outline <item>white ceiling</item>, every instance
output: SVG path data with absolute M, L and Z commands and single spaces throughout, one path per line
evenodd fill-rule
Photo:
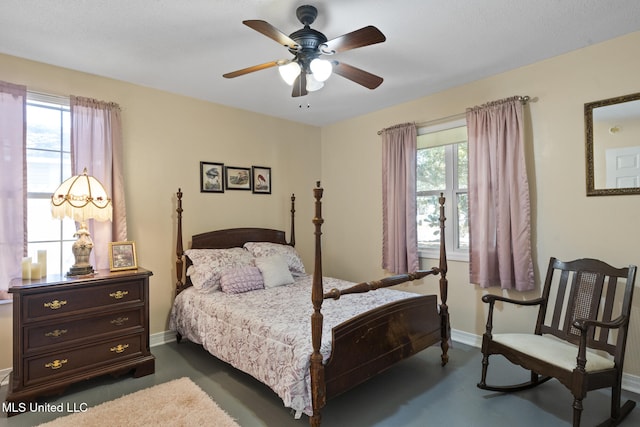
M 415 99 L 472 81 L 640 30 L 640 0 L 325 0 L 319 1 L 275 0 L 1 0 L 0 5 L 0 52 L 230 106 L 309 124 L 321 126 Z M 224 79 L 222 73 L 291 56 L 285 48 L 241 23 L 248 19 L 264 19 L 287 35 L 302 27 L 294 13 L 300 4 L 312 4 L 318 8 L 318 18 L 312 27 L 331 39 L 368 25 L 375 25 L 386 35 L 386 42 L 338 54 L 336 59 L 383 77 L 385 81 L 376 90 L 370 90 L 336 75 L 332 76 L 323 89 L 301 98 L 291 98 L 291 89 L 282 82 L 275 67 L 232 79 Z

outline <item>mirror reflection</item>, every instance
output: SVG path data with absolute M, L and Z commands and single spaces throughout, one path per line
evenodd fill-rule
M 585 104 L 585 117 L 587 168 L 587 195 L 640 194 L 640 93 L 638 93 Z

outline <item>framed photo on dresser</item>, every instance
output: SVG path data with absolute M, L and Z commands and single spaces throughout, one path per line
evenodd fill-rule
M 135 246 L 135 242 L 131 241 L 124 241 L 120 242 L 110 242 L 109 251 L 109 257 L 110 271 L 116 271 L 137 269 L 138 268 L 136 252 Z

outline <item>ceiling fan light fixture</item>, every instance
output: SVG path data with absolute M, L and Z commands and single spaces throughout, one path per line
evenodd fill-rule
M 310 68 L 315 79 L 320 82 L 324 82 L 331 76 L 332 72 L 332 63 L 327 60 L 316 58 L 310 62 Z
M 301 69 L 300 65 L 296 62 L 290 62 L 285 65 L 280 65 L 278 68 L 280 75 L 285 82 L 290 86 L 294 83 L 297 77 L 299 76 Z
M 308 92 L 313 92 L 319 90 L 324 87 L 324 82 L 320 81 L 315 78 L 313 74 L 307 74 L 306 83 L 306 88 Z
M 334 70 L 340 76 L 369 89 L 376 89 L 384 80 L 380 77 L 345 63 L 320 59 L 324 55 L 331 55 L 383 42 L 387 39 L 376 27 L 370 25 L 329 40 L 324 34 L 310 27 L 317 17 L 317 9 L 309 5 L 301 5 L 296 10 L 296 16 L 304 27 L 287 35 L 264 20 L 243 20 L 243 24 L 277 42 L 280 46 L 284 46 L 294 56 L 287 59 L 280 59 L 260 64 L 223 74 L 223 78 L 233 78 L 277 66 L 282 79 L 292 88 L 291 94 L 293 98 L 307 95 L 309 91 L 317 90 L 323 87 L 323 83 L 329 79 Z

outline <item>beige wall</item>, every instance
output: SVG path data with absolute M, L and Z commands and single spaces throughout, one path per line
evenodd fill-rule
M 312 189 L 320 175 L 320 128 L 281 120 L 82 73 L 0 55 L 0 80 L 26 85 L 32 90 L 54 94 L 83 96 L 115 102 L 121 106 L 125 147 L 125 187 L 127 202 L 129 239 L 135 240 L 139 264 L 155 273 L 150 281 L 151 314 L 151 333 L 165 332 L 174 291 L 175 271 L 176 190 L 182 187 L 185 246 L 190 235 L 212 229 L 249 225 L 289 230 L 290 195 L 295 192 L 297 200 L 297 245 L 306 264 L 312 266 Z M 253 165 L 272 167 L 272 195 L 255 195 L 245 191 L 228 191 L 223 194 L 199 193 L 199 165 L 200 161 L 222 162 L 228 165 L 249 167 Z M 11 335 L 12 304 L 0 306 L 0 341 L 10 343 Z M 11 345 L 0 347 L 0 370 L 12 366 Z
M 583 257 L 601 258 L 617 266 L 640 263 L 638 216 L 640 212 L 640 196 L 586 197 L 583 105 L 587 102 L 640 91 L 640 32 L 593 46 L 377 112 L 322 128 L 322 174 L 325 191 L 324 263 L 325 273 L 358 281 L 385 274 L 381 269 L 381 156 L 379 130 L 395 124 L 414 121 L 420 123 L 463 113 L 465 108 L 514 95 L 530 95 L 533 99 L 526 109 L 531 125 L 527 132 L 533 221 L 535 265 L 538 278 L 544 272 L 551 256 L 566 260 Z M 482 334 L 486 319 L 486 308 L 479 299 L 486 291 L 468 283 L 468 263 L 450 262 L 449 304 L 453 329 L 473 334 Z M 631 335 L 629 343 L 625 371 L 637 377 L 640 373 L 640 297 L 636 297 L 633 307 Z M 502 325 L 512 330 L 528 330 L 533 314 L 524 308 L 497 313 L 497 321 L 503 316 Z M 436 291 L 433 282 L 427 280 L 423 285 L 409 287 L 427 293 Z M 528 294 L 508 293 L 517 299 L 540 293 L 536 291 Z
M 253 224 L 287 229 L 288 195 L 294 191 L 298 197 L 297 240 L 308 270 L 312 270 L 312 185 L 320 177 L 325 188 L 323 249 L 325 274 L 358 281 L 381 277 L 381 155 L 378 129 L 407 121 L 425 122 L 465 112 L 464 108 L 513 95 L 528 95 L 535 99 L 526 109 L 531 121 L 528 137 L 536 271 L 539 277 L 551 256 L 567 259 L 589 256 L 604 259 L 615 265 L 640 264 L 637 243 L 640 239 L 637 216 L 640 211 L 640 196 L 585 197 L 583 103 L 640 90 L 637 78 L 640 73 L 640 32 L 584 49 L 394 107 L 318 129 L 93 76 L 0 55 L 0 79 L 23 84 L 37 91 L 85 96 L 117 102 L 122 106 L 126 149 L 126 186 L 131 240 L 136 240 L 140 264 L 154 272 L 151 283 L 151 333 L 166 331 L 174 281 L 175 190 L 181 186 L 184 192 L 185 237 L 211 228 Z M 218 161 L 237 166 L 263 165 L 272 167 L 274 194 L 268 196 L 226 191 L 225 195 L 200 194 L 198 186 L 198 161 Z M 486 308 L 479 300 L 486 291 L 468 283 L 466 262 L 449 262 L 449 304 L 453 328 L 464 333 L 481 335 L 486 318 Z M 640 372 L 640 296 L 634 304 L 626 372 L 638 376 Z M 533 315 L 524 309 L 498 312 L 512 331 L 525 329 Z M 0 306 L 0 340 L 11 338 L 11 306 Z M 10 348 L 0 348 L 0 367 L 11 367 Z M 428 293 L 437 291 L 432 280 L 409 288 Z M 538 293 L 510 294 L 524 299 Z

